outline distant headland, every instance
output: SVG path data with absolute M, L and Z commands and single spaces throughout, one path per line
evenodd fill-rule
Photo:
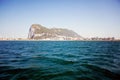
M 28 39 L 41 40 L 83 40 L 84 38 L 79 35 L 75 32 L 71 30 L 60 28 L 47 28 L 39 24 L 33 24 L 30 28 L 29 30 Z
M 85 38 L 81 36 L 75 32 L 71 30 L 62 28 L 48 28 L 43 26 L 39 24 L 32 24 L 29 29 L 28 36 L 27 38 L 0 38 L 0 40 L 23 40 L 38 41 L 46 41 L 44 40 L 55 41 L 53 40 L 58 41 L 70 41 L 68 40 L 72 41 L 76 40 L 75 41 L 77 40 L 78 42 L 79 40 L 82 41 L 80 40 L 85 41 L 120 41 L 120 39 L 116 39 L 113 37 L 101 38 L 99 37 Z

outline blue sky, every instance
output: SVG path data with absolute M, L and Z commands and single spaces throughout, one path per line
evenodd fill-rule
M 76 32 L 82 36 L 85 37 L 97 37 L 95 36 L 102 37 L 111 37 L 113 36 L 117 38 L 120 38 L 120 0 L 0 0 L 0 37 L 27 37 L 29 28 L 31 25 L 35 23 L 40 24 L 49 28 L 56 27 L 61 28 L 65 28 L 70 29 Z

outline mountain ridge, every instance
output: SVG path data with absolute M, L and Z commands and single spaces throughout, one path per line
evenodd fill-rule
M 84 38 L 82 37 L 75 32 L 71 30 L 62 28 L 48 28 L 43 26 L 39 24 L 32 24 L 29 30 L 28 37 L 28 39 L 33 39 L 48 40 L 80 40 Z

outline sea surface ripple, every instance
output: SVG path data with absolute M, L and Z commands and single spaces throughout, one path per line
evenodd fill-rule
M 120 80 L 120 42 L 114 41 L 0 41 L 0 80 Z

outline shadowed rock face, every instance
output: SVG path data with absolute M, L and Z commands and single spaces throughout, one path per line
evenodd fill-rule
M 82 37 L 73 31 L 71 30 L 59 28 L 52 28 L 50 29 L 38 24 L 34 24 L 30 27 L 28 37 L 30 39 L 39 39 L 46 40 L 44 39 L 55 40 L 79 40 L 84 39 Z

